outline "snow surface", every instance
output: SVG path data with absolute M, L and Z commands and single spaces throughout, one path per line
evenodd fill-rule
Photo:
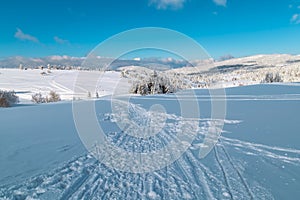
M 40 93 L 45 96 L 49 94 L 50 91 L 55 91 L 60 95 L 62 100 L 71 100 L 75 97 L 83 97 L 87 98 L 90 91 L 92 97 L 95 97 L 95 93 L 98 92 L 99 96 L 109 95 L 113 92 L 117 82 L 120 80 L 120 72 L 109 71 L 104 74 L 98 71 L 88 71 L 66 70 L 53 70 L 49 73 L 45 70 L 33 69 L 24 70 L 16 69 L 0 69 L 0 89 L 5 90 L 14 90 L 20 98 L 21 103 L 27 103 L 31 101 L 32 95 L 36 93 Z M 77 79 L 78 73 L 85 74 L 84 76 L 86 80 L 84 80 L 85 86 L 77 85 L 78 88 L 74 88 L 76 84 L 75 83 Z M 93 85 L 89 85 L 89 79 L 94 79 L 92 78 L 101 80 L 101 86 L 100 83 L 97 86 Z M 80 86 L 82 88 L 79 93 L 74 93 L 74 91 L 78 91 Z M 47 74 L 42 75 L 43 71 Z M 97 90 L 95 92 L 95 86 Z
M 300 125 L 298 115 L 300 111 L 300 83 L 265 84 L 228 88 L 232 86 L 258 84 L 268 71 L 280 72 L 285 81 L 298 81 L 300 76 L 299 56 L 283 55 L 259 55 L 251 57 L 228 60 L 216 63 L 216 67 L 243 65 L 234 70 L 220 74 L 213 72 L 208 75 L 204 81 L 214 82 L 214 87 L 226 87 L 227 112 L 224 129 L 214 149 L 203 160 L 198 157 L 203 147 L 204 134 L 209 130 L 218 130 L 215 124 L 218 119 L 211 119 L 211 97 L 208 89 L 194 89 L 200 107 L 199 128 L 188 130 L 195 132 L 196 138 L 186 152 L 172 164 L 159 170 L 140 174 L 118 171 L 100 163 L 85 148 L 77 133 L 73 119 L 72 104 L 69 100 L 76 98 L 87 98 L 89 91 L 94 98 L 96 91 L 101 98 L 95 101 L 96 116 L 109 141 L 128 151 L 147 152 L 161 148 L 170 142 L 176 131 L 181 126 L 179 102 L 175 95 L 132 96 L 130 100 L 130 118 L 142 127 L 150 123 L 161 133 L 146 140 L 138 141 L 133 136 L 138 136 L 143 129 L 130 129 L 131 133 L 129 137 L 115 122 L 127 123 L 120 116 L 112 112 L 112 103 L 108 95 L 114 94 L 115 86 L 129 88 L 125 81 L 120 84 L 121 72 L 111 72 L 79 71 L 39 70 L 0 69 L 0 89 L 15 90 L 21 99 L 21 104 L 12 108 L 0 109 L 0 199 L 147 199 L 294 199 L 300 195 Z M 30 102 L 32 94 L 40 92 L 46 96 L 52 90 L 56 91 L 65 101 L 53 104 L 34 105 Z M 165 123 L 151 122 L 151 116 L 161 116 L 156 112 L 159 104 L 168 115 Z M 75 84 L 78 73 L 85 73 L 80 84 Z M 91 84 L 90 79 L 100 78 L 97 85 Z M 180 96 L 184 100 L 189 100 L 191 96 Z M 40 75 L 43 71 L 47 75 Z
M 300 125 L 298 116 L 300 112 L 300 85 L 280 85 L 270 84 L 231 88 L 226 89 L 227 99 L 227 113 L 224 130 L 217 144 L 207 157 L 200 159 L 198 154 L 201 150 L 205 132 L 209 129 L 213 129 L 214 119 L 210 119 L 210 102 L 209 91 L 205 89 L 194 90 L 197 96 L 201 112 L 197 136 L 192 145 L 178 160 L 169 166 L 157 171 L 139 174 L 124 172 L 109 168 L 98 161 L 86 151 L 77 134 L 72 116 L 72 102 L 64 102 L 52 104 L 19 106 L 0 110 L 0 199 L 294 199 L 300 195 Z M 111 111 L 111 103 L 108 97 L 95 101 L 97 118 L 110 141 L 122 147 L 138 151 L 151 150 L 158 148 L 169 142 L 168 134 L 173 134 L 175 130 L 168 126 L 158 138 L 156 143 L 146 142 L 134 147 L 130 146 L 135 139 L 124 134 L 116 125 L 116 119 Z M 178 102 L 174 95 L 156 95 L 144 97 L 138 96 L 131 97 L 130 102 L 138 108 L 132 113 L 146 111 L 153 105 L 159 104 L 164 106 L 168 114 L 172 115 L 175 123 L 179 115 Z M 15 84 L 27 91 L 31 85 L 45 87 L 53 84 L 51 76 L 45 77 L 35 74 L 45 82 L 29 83 L 12 70 L 1 70 L 1 77 L 6 73 L 11 73 L 21 82 L 11 82 L 5 86 L 9 88 L 11 84 Z M 76 72 L 63 72 L 62 77 Z M 55 79 L 60 76 L 58 70 Z M 1 85 L 6 82 L 1 80 Z M 62 93 L 63 88 L 59 87 Z

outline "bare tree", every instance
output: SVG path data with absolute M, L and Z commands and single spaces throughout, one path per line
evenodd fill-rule
M 61 101 L 60 95 L 58 94 L 54 91 L 50 91 L 49 96 L 47 99 L 47 102 L 56 102 Z
M 45 97 L 43 97 L 41 93 L 37 93 L 33 95 L 32 94 L 32 99 L 31 101 L 35 103 L 48 103 L 61 101 L 60 95 L 55 92 L 56 91 L 50 91 L 49 95 Z
M 33 94 L 32 97 L 31 101 L 35 103 L 39 103 L 37 104 L 42 103 L 46 103 L 46 98 L 43 97 L 41 93 L 35 93 L 37 94 Z

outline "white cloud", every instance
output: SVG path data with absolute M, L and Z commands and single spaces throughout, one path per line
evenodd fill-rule
M 291 19 L 291 21 L 290 19 L 291 23 L 296 24 L 300 24 L 300 15 L 298 14 L 294 14 Z
M 299 15 L 298 14 L 294 14 L 291 19 L 292 22 L 296 20 L 297 20 L 297 19 Z
M 224 6 L 225 8 L 227 4 L 227 0 L 213 0 L 214 3 L 219 6 Z
M 164 10 L 167 9 L 172 9 L 174 10 L 181 9 L 186 1 L 187 0 L 149 0 L 149 5 L 153 5 L 158 9 Z
M 56 43 L 61 44 L 69 44 L 69 41 L 67 40 L 62 39 L 57 36 L 55 36 L 54 39 Z
M 15 36 L 15 38 L 25 41 L 28 40 L 26 41 L 30 41 L 38 43 L 39 41 L 37 38 L 31 35 L 27 34 L 24 33 L 21 29 L 17 28 L 17 30 L 14 36 Z
M 63 56 L 59 55 L 51 55 L 53 56 L 48 56 L 47 58 L 54 61 L 70 60 L 81 60 L 86 58 L 84 57 L 74 57 L 66 55 L 61 55 Z

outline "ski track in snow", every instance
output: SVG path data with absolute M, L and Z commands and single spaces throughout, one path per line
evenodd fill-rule
M 243 141 L 223 136 L 219 137 L 219 142 L 209 156 L 211 160 L 209 161 L 202 160 L 198 157 L 204 137 L 203 133 L 208 130 L 213 123 L 208 119 L 202 119 L 200 122 L 200 129 L 198 134 L 191 147 L 179 159 L 169 166 L 162 169 L 150 173 L 138 174 L 118 171 L 107 167 L 94 158 L 91 153 L 86 155 L 82 155 L 49 172 L 31 178 L 21 183 L 0 186 L 0 199 L 121 199 L 232 199 L 273 199 L 272 194 L 265 188 L 260 183 L 254 182 L 249 183 L 245 174 L 245 168 L 250 167 L 244 162 L 244 156 L 233 156 L 230 152 L 236 151 L 240 154 L 249 156 L 258 157 L 271 165 L 275 160 L 278 165 L 285 164 L 300 167 L 300 150 L 287 148 L 277 147 Z M 172 130 L 169 124 L 168 130 L 164 130 L 155 140 L 137 145 L 133 145 L 133 150 L 142 152 L 160 148 L 167 144 L 175 137 L 172 132 L 176 132 L 176 127 Z M 106 135 L 112 143 L 125 149 L 134 143 L 132 139 L 119 132 L 110 132 Z M 109 113 L 102 113 L 99 120 L 114 123 L 117 118 Z M 131 107 L 137 119 L 140 115 L 149 116 L 149 113 L 140 113 L 144 110 L 135 105 Z M 243 122 L 236 120 L 225 120 L 225 124 L 237 124 Z M 180 121 L 180 119 L 174 115 L 168 115 L 169 119 Z M 141 120 L 139 123 L 144 124 L 149 122 Z M 148 149 L 143 147 L 148 144 Z

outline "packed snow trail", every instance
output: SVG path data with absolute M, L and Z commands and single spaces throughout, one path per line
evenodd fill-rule
M 288 164 L 296 168 L 300 167 L 300 150 L 275 147 L 232 139 L 222 136 L 214 151 L 206 159 L 200 160 L 198 156 L 199 146 L 203 140 L 203 133 L 208 130 L 213 123 L 209 119 L 199 122 L 202 128 L 192 146 L 181 158 L 171 165 L 154 172 L 142 174 L 123 172 L 109 168 L 102 164 L 90 154 L 83 155 L 47 173 L 32 177 L 20 184 L 2 186 L 0 190 L 0 198 L 6 199 L 117 199 L 121 198 L 130 199 L 235 199 L 274 199 L 269 190 L 259 183 L 252 180 L 249 183 L 242 170 L 248 167 L 244 162 L 245 156 L 257 157 L 262 160 L 267 164 L 271 164 L 275 159 L 278 166 Z M 121 134 L 124 132 L 114 133 L 112 132 L 108 134 L 112 141 L 122 141 L 118 144 L 125 146 L 133 142 L 127 137 Z M 101 116 L 99 120 L 113 123 L 116 119 L 108 113 Z M 236 125 L 243 122 L 236 120 L 226 120 L 226 124 L 231 125 Z M 241 155 L 232 157 L 227 149 L 236 151 Z M 162 141 L 161 145 L 168 143 L 169 137 L 159 137 Z M 158 148 L 156 143 L 149 143 L 151 148 Z M 141 114 L 142 109 L 135 106 L 137 113 Z M 238 151 L 234 148 L 239 147 Z
M 202 161 L 197 158 L 195 151 L 190 150 L 181 158 L 173 164 L 164 169 L 150 173 L 144 174 L 126 173 L 111 169 L 100 163 L 90 155 L 81 156 L 67 163 L 62 167 L 55 169 L 48 173 L 33 177 L 23 183 L 12 186 L 5 186 L 0 189 L 0 197 L 11 199 L 84 199 L 112 199 L 116 198 L 137 199 L 221 199 L 273 199 L 272 194 L 262 186 L 257 183 L 251 181 L 251 185 L 247 183 L 241 171 L 245 166 L 240 165 L 243 159 L 234 158 L 235 163 L 239 163 L 238 165 L 234 164 L 225 151 L 226 145 L 221 143 L 215 147 L 216 154 L 209 154 L 213 162 L 208 162 L 206 159 Z M 262 159 L 266 159 L 259 150 L 251 155 Z M 278 165 L 285 164 L 285 161 L 275 158 Z M 293 166 L 300 167 L 300 163 L 288 163 Z M 292 160 L 300 156 L 298 152 L 294 157 L 288 157 Z M 253 144 L 254 146 L 260 144 Z

